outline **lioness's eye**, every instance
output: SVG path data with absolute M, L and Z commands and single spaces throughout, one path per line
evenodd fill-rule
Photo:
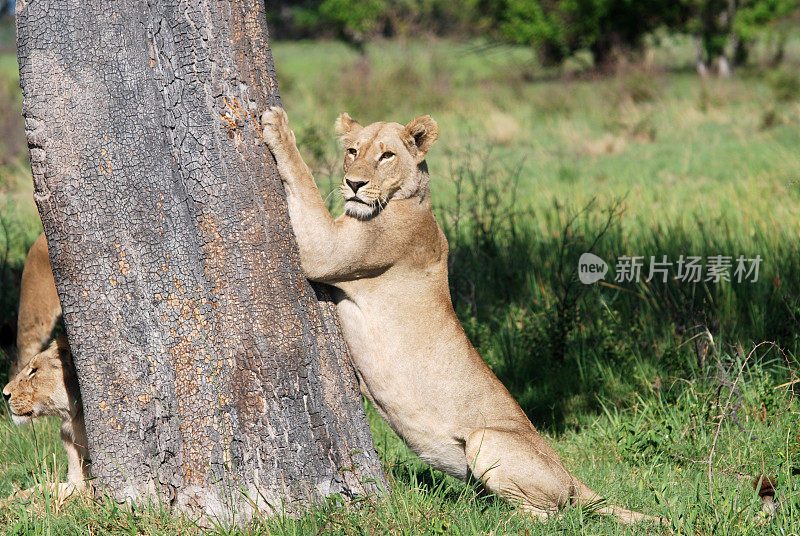
M 31 376 L 37 372 L 38 370 L 38 368 L 31 368 L 30 371 L 29 375 L 31 375 Z
M 348 154 L 355 156 L 357 153 L 357 149 L 353 148 L 350 148 L 347 150 Z
M 395 154 L 387 151 L 382 154 L 380 158 L 382 160 L 391 158 L 396 155 Z

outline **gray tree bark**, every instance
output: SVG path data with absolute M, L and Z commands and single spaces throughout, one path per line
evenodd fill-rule
M 286 211 L 284 194 L 272 158 L 260 139 L 260 111 L 280 101 L 265 22 L 265 6 L 261 0 L 107 0 L 17 0 L 18 51 L 24 115 L 37 202 L 50 248 L 50 257 L 82 391 L 95 483 L 119 500 L 156 498 L 189 513 L 229 520 L 250 518 L 256 510 L 268 514 L 338 492 L 346 496 L 375 492 L 385 483 L 332 304 L 318 296 L 302 275 Z

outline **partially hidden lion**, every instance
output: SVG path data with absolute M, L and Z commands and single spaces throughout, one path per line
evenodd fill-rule
M 22 274 L 18 320 L 17 343 L 18 353 L 16 361 L 12 364 L 9 376 L 10 380 L 2 392 L 8 403 L 13 423 L 23 425 L 38 417 L 53 416 L 61 418 L 61 437 L 68 461 L 68 481 L 57 485 L 62 492 L 87 489 L 86 480 L 89 476 L 90 466 L 86 443 L 86 436 L 83 409 L 78 382 L 67 338 L 61 335 L 47 347 L 43 349 L 51 338 L 53 330 L 62 313 L 49 258 L 49 253 L 45 235 L 41 234 L 29 251 Z
M 335 127 L 345 149 L 342 189 L 346 213 L 334 220 L 326 207 L 310 171 L 300 155 L 284 110 L 272 106 L 262 116 L 263 138 L 273 154 L 287 193 L 288 211 L 299 249 L 302 268 L 308 279 L 332 286 L 344 335 L 364 394 L 388 423 L 422 459 L 437 469 L 464 480 L 474 475 L 487 490 L 513 502 L 532 515 L 543 518 L 558 513 L 564 506 L 594 503 L 599 513 L 612 515 L 624 523 L 660 519 L 603 502 L 598 494 L 568 471 L 560 459 L 470 343 L 452 307 L 447 272 L 448 243 L 432 212 L 426 154 L 438 136 L 438 124 L 429 116 L 420 116 L 406 125 L 384 121 L 362 126 L 345 113 L 338 118 Z
M 81 491 L 87 489 L 86 479 L 90 478 L 90 465 L 86 442 L 86 435 L 83 410 L 78 383 L 69 346 L 65 336 L 59 336 L 48 348 L 32 357 L 27 363 L 3 389 L 3 394 L 9 405 L 13 422 L 17 425 L 23 425 L 38 417 L 55 416 L 62 420 L 61 431 L 61 440 L 67 456 L 68 464 L 67 482 L 58 484 L 59 495 L 63 496 L 77 490 Z

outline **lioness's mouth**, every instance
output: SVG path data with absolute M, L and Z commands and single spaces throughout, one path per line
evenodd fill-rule
M 10 417 L 13 423 L 17 426 L 22 426 L 29 423 L 33 420 L 33 411 L 30 411 L 23 414 L 17 414 L 12 409 Z
M 370 206 L 371 204 L 361 199 L 356 196 L 355 196 L 348 199 L 347 200 L 348 202 L 351 201 L 359 203 Z

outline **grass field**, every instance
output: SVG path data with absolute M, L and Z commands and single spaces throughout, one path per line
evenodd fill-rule
M 775 70 L 745 69 L 729 80 L 700 80 L 691 71 L 691 50 L 679 39 L 654 48 L 652 64 L 635 64 L 608 78 L 582 74 L 554 77 L 535 66 L 527 49 L 447 42 L 387 42 L 369 46 L 366 59 L 333 42 L 276 43 L 274 50 L 282 95 L 301 147 L 326 196 L 340 181 L 340 153 L 332 133 L 333 120 L 344 110 L 363 123 L 378 120 L 406 121 L 428 112 L 440 123 L 440 138 L 429 154 L 434 205 L 451 244 L 451 287 L 457 312 L 474 344 L 577 476 L 616 503 L 668 518 L 678 534 L 796 534 L 800 521 L 800 406 L 794 396 L 800 353 L 800 83 L 800 40 L 793 40 L 784 66 Z M 477 496 L 473 488 L 426 468 L 371 411 L 374 437 L 392 484 L 392 498 L 347 504 L 332 500 L 297 520 L 283 517 L 213 534 L 658 534 L 655 527 L 626 528 L 576 508 L 547 523 L 535 523 L 498 500 Z M 39 231 L 20 133 L 14 56 L 0 56 L 0 123 L 6 125 L 0 161 L 0 340 L 10 346 L 16 312 L 16 283 L 25 251 Z M 153 507 L 126 512 L 107 502 L 99 506 L 41 498 L 33 509 L 12 500 L 0 506 L 0 529 L 9 534 L 192 534 L 204 531 Z M 16 429 L 5 416 L 0 421 L 0 497 L 65 471 L 55 422 Z M 615 262 L 621 255 L 677 259 L 681 256 L 762 257 L 757 282 L 614 281 Z M 780 507 L 774 519 L 764 520 L 747 477 L 764 472 L 777 478 Z M 577 283 L 578 257 L 589 250 L 608 262 L 612 272 L 603 283 Z M 335 212 L 341 208 L 335 194 L 326 197 Z

